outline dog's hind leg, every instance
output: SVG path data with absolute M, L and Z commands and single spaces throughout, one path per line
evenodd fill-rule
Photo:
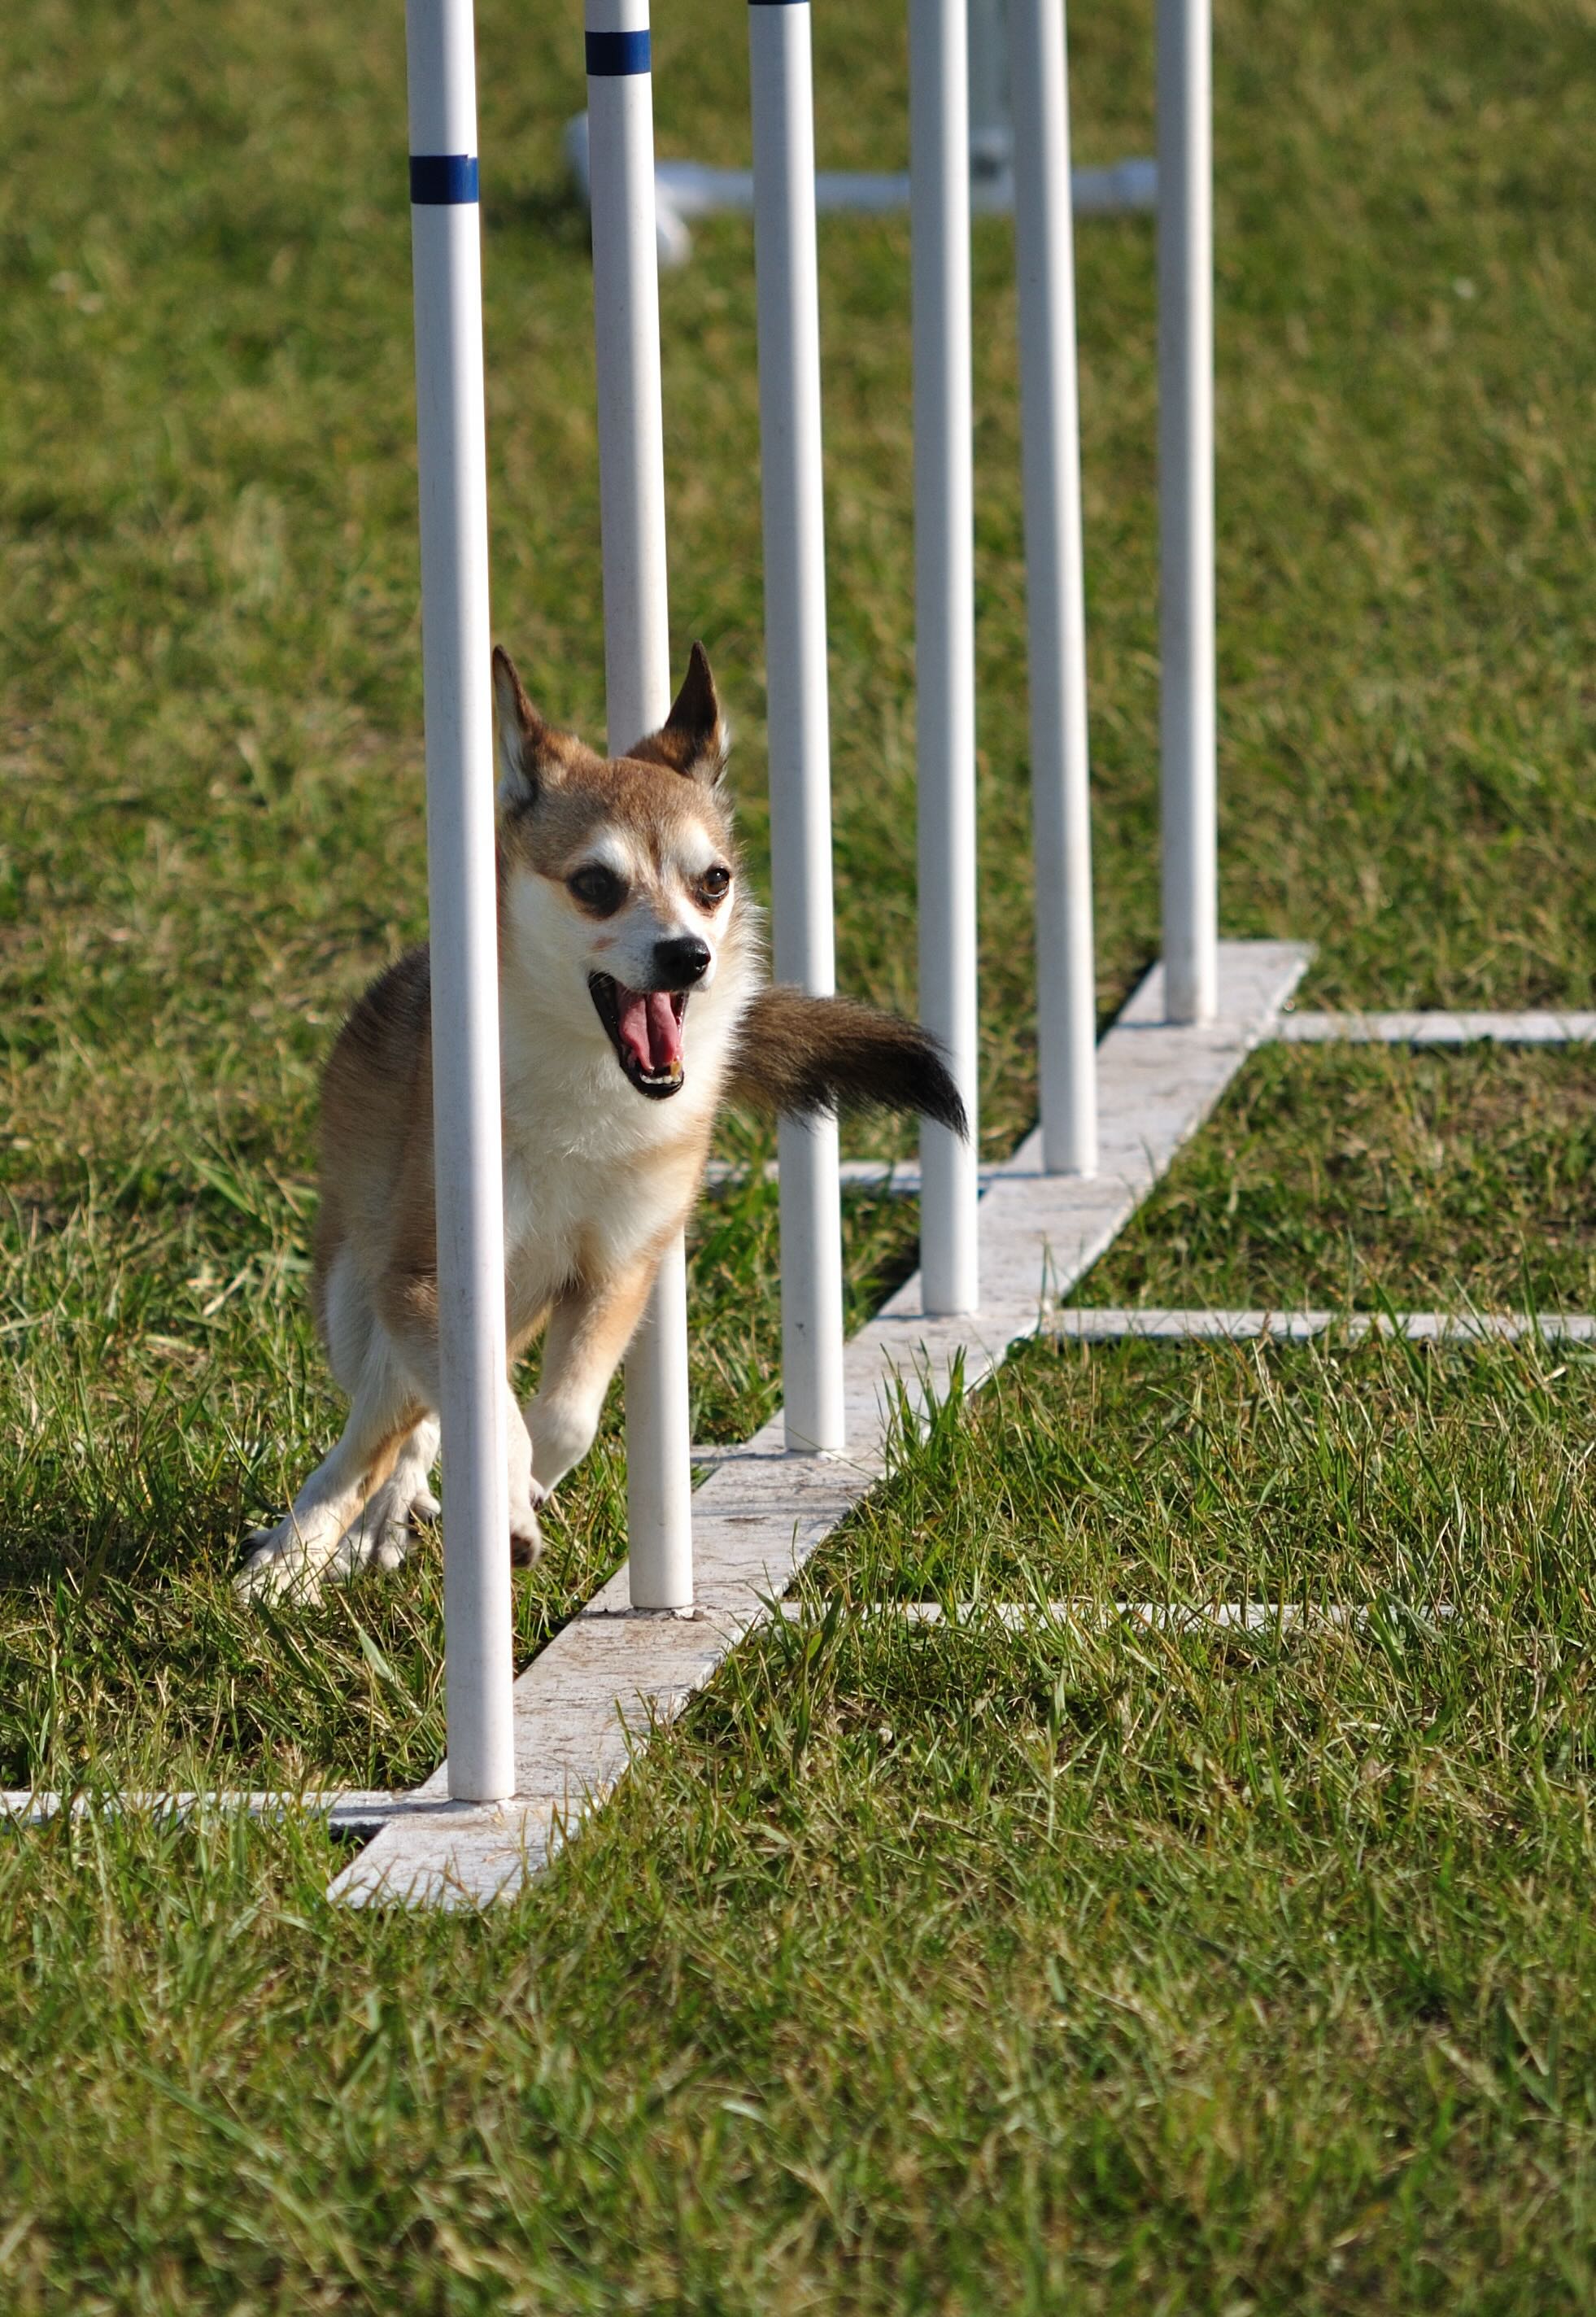
M 503 1417 L 507 1463 L 509 1552 L 513 1566 L 533 1566 L 540 1556 L 543 1543 L 536 1510 L 545 1493 L 533 1481 L 531 1447 L 523 1418 L 507 1379 L 504 1386 Z M 441 1389 L 434 1346 L 409 1337 L 404 1346 L 406 1361 L 431 1408 L 437 1408 Z M 437 1453 L 437 1432 L 434 1427 L 426 1463 L 411 1492 L 412 1507 L 420 1517 L 434 1517 L 439 1507 L 426 1489 L 427 1475 Z M 396 1469 L 396 1490 L 402 1494 L 402 1487 Z M 380 1561 L 374 1565 L 393 1566 L 391 1561 Z M 401 1516 L 408 1523 L 408 1509 Z
M 339 1542 L 326 1569 L 329 1577 L 343 1579 L 367 1570 L 391 1571 L 403 1564 L 415 1543 L 415 1522 L 438 1518 L 441 1508 L 431 1487 L 431 1472 L 439 1454 L 439 1424 L 430 1416 L 417 1424 L 400 1446 L 391 1473 L 371 1495 Z
M 513 1565 L 531 1566 L 539 1558 L 543 1543 L 536 1510 L 545 1492 L 533 1481 L 531 1447 L 525 1423 L 507 1379 L 504 1387 L 504 1444 L 507 1456 L 509 1551 Z M 408 1472 L 399 1469 L 407 1460 L 403 1451 L 392 1481 L 392 1504 L 377 1508 L 383 1518 L 397 1518 L 407 1531 L 412 1513 L 422 1518 L 434 1517 L 440 1509 L 428 1487 L 428 1475 L 438 1451 L 438 1432 L 435 1423 L 418 1426 L 417 1435 L 430 1434 L 430 1438 L 406 1445 L 414 1450 Z M 401 1351 L 406 1372 L 415 1377 L 418 1401 L 435 1410 L 441 1391 L 435 1345 L 412 1333 L 402 1339 Z M 383 1552 L 380 1534 L 372 1540 L 377 1549 L 367 1561 L 351 1560 L 350 1566 L 393 1567 L 398 1563 Z M 387 1544 L 397 1549 L 400 1538 L 390 1531 Z
M 414 1383 L 393 1359 L 379 1330 L 370 1346 L 343 1436 L 334 1448 L 300 1490 L 284 1520 L 258 1538 L 235 1580 L 236 1588 L 245 1597 L 298 1594 L 311 1598 L 352 1522 L 388 1479 L 425 1409 Z

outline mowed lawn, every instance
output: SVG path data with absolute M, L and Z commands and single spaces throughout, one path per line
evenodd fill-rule
M 949 1402 L 803 1581 L 803 1615 L 743 1650 L 550 1874 L 486 1919 L 333 1912 L 336 1847 L 314 1825 L 87 1820 L 0 1840 L 0 2309 L 152 2312 L 1535 2311 L 1585 2309 L 1596 2295 L 1596 1942 L 1592 1937 L 1592 1364 L 1586 1354 L 1493 1346 L 1033 1346 L 968 1403 Z M 0 19 L 0 1783 L 403 1784 L 441 1749 L 436 1543 L 413 1569 L 311 1609 L 243 1610 L 227 1583 L 243 1530 L 281 1505 L 338 1422 L 305 1311 L 315 1082 L 341 1011 L 425 921 L 402 10 L 28 0 Z M 1219 0 L 1216 55 L 1223 926 L 1314 941 L 1312 1003 L 1592 1006 L 1596 965 L 1596 18 L 1553 0 Z M 1579 1055 L 1259 1055 L 1146 1212 L 1079 1292 L 1097 1302 L 1596 1309 L 1595 1065 Z M 547 713 L 602 729 L 602 626 L 586 224 L 565 182 L 560 131 L 582 101 L 580 8 L 481 0 L 495 619 Z M 898 1005 L 914 1001 L 914 729 L 907 237 L 903 220 L 827 220 L 822 234 L 839 929 L 843 986 Z M 1106 1018 L 1157 950 L 1155 417 L 1152 234 L 1147 219 L 1090 223 L 1079 234 L 1101 1001 Z M 663 287 L 673 635 L 709 646 L 738 733 L 733 775 L 762 887 L 764 735 L 751 235 L 723 220 Z M 1034 1116 L 1015 340 L 1009 230 L 976 231 L 985 1147 L 1008 1150 Z M 762 1183 L 706 1207 L 694 1251 L 696 1437 L 735 1438 L 779 1400 L 775 1204 Z M 858 1614 L 894 1597 L 1368 1605 L 1343 1631 L 1160 1635 L 1109 1619 L 934 1631 Z M 901 166 L 907 107 L 902 10 L 820 0 L 821 158 Z M 662 148 L 729 162 L 747 157 L 744 10 L 658 0 L 656 94 Z M 1151 141 L 1151 9 L 1082 0 L 1072 22 L 1078 157 L 1104 161 Z M 516 1598 L 527 1656 L 625 1548 L 619 1416 L 548 1521 L 549 1552 Z M 912 1207 L 851 1199 L 847 1257 L 856 1317 L 915 1260 Z

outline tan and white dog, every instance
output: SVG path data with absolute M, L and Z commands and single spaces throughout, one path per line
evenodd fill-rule
M 756 911 L 743 892 L 724 785 L 725 734 L 708 658 L 699 645 L 665 726 L 611 762 L 540 720 L 502 649 L 493 664 L 500 727 L 498 910 L 507 1323 L 513 1355 L 546 1328 L 541 1387 L 522 1413 L 510 1398 L 510 1552 L 524 1563 L 540 1550 L 537 1507 L 591 1445 L 610 1381 L 639 1319 L 663 1250 L 683 1222 L 701 1182 L 718 1112 L 729 1096 L 776 1112 L 812 1114 L 861 1101 L 921 1111 L 963 1132 L 961 1100 L 930 1036 L 897 1016 L 763 983 Z M 437 1514 L 429 1479 L 438 1451 L 438 1369 L 429 959 L 422 946 L 383 973 L 352 1009 L 324 1076 L 313 1299 L 334 1374 L 352 1403 L 344 1434 L 275 1528 L 252 1535 L 236 1582 L 243 1593 L 313 1592 L 324 1576 L 399 1565 L 417 1519 Z

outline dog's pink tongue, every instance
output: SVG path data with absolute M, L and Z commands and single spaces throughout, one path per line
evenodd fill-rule
M 621 1042 L 641 1069 L 654 1076 L 667 1074 L 681 1063 L 683 1031 L 668 992 L 639 993 L 620 988 L 619 1029 Z

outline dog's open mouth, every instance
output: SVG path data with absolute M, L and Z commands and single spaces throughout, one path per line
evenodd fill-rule
M 685 991 L 636 992 L 610 976 L 601 973 L 589 976 L 589 989 L 597 1012 L 612 1042 L 624 1074 L 640 1092 L 653 1099 L 665 1099 L 679 1091 L 684 1082 L 682 1056 L 683 1025 L 689 993 Z

